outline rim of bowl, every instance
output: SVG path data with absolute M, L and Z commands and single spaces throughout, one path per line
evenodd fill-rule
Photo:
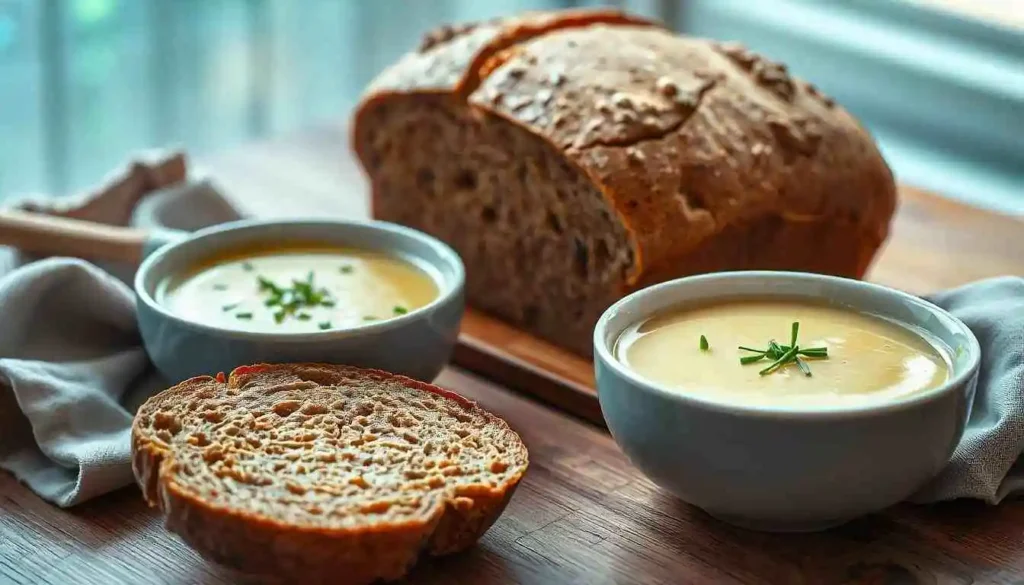
M 184 238 L 161 247 L 145 258 L 138 268 L 133 283 L 136 296 L 151 309 L 163 317 L 191 329 L 226 338 L 261 341 L 298 342 L 331 340 L 387 331 L 402 326 L 433 312 L 462 294 L 465 284 L 465 268 L 459 255 L 447 244 L 421 231 L 394 223 L 375 220 L 342 219 L 332 220 L 301 218 L 281 219 L 243 219 L 215 225 L 192 232 L 184 232 Z M 199 245 L 202 240 L 225 232 L 258 228 L 271 225 L 328 226 L 343 229 L 369 229 L 386 232 L 417 241 L 431 248 L 450 265 L 454 274 L 453 282 L 448 283 L 443 275 L 429 275 L 444 291 L 428 304 L 399 316 L 340 329 L 306 332 L 284 332 L 274 333 L 250 331 L 213 326 L 184 318 L 170 311 L 155 300 L 143 284 L 154 265 L 171 250 L 182 246 Z M 416 259 L 438 271 L 442 268 L 417 255 Z
M 980 345 L 975 335 L 965 323 L 945 310 L 924 299 L 887 286 L 843 277 L 803 272 L 773 271 L 729 271 L 690 276 L 664 282 L 633 292 L 612 305 L 603 313 L 595 327 L 593 339 L 596 358 L 604 361 L 605 365 L 634 384 L 672 399 L 720 412 L 749 416 L 812 419 L 853 417 L 902 410 L 935 400 L 968 382 L 979 370 L 981 355 Z M 878 294 L 893 295 L 927 310 L 935 316 L 948 321 L 968 338 L 968 365 L 944 383 L 930 390 L 893 400 L 850 406 L 808 408 L 778 407 L 767 405 L 749 405 L 698 397 L 647 379 L 630 369 L 613 355 L 607 343 L 609 322 L 616 313 L 645 295 L 661 290 L 684 286 L 688 283 L 721 280 L 726 281 L 739 278 L 767 278 L 824 282 Z M 813 295 L 806 295 L 808 299 L 821 298 Z M 623 332 L 617 331 L 614 340 Z M 798 294 L 790 296 L 801 298 Z

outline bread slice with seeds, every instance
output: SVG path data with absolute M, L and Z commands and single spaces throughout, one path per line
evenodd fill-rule
M 137 411 L 132 430 L 132 468 L 147 502 L 163 511 L 166 526 L 206 558 L 248 574 L 315 583 L 339 582 L 353 585 L 398 579 L 423 555 L 441 555 L 460 551 L 474 544 L 501 514 L 528 467 L 528 452 L 517 434 L 503 421 L 463 397 L 432 385 L 379 371 L 320 364 L 254 365 L 237 369 L 228 376 L 191 378 L 151 398 Z

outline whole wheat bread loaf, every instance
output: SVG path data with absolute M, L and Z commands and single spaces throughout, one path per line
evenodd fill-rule
M 161 509 L 167 527 L 206 558 L 251 575 L 268 576 L 296 582 L 361 584 L 400 578 L 422 554 L 443 555 L 470 547 L 500 515 L 529 465 L 526 447 L 505 422 L 460 396 L 437 387 L 378 371 L 318 364 L 248 366 L 236 369 L 228 378 L 199 377 L 188 380 L 151 398 L 137 411 L 132 430 L 133 471 L 148 503 Z
M 467 267 L 467 294 L 470 304 L 583 354 L 590 353 L 592 327 L 607 306 L 631 290 L 671 278 L 703 272 L 744 269 L 804 270 L 861 278 L 887 235 L 897 199 L 893 177 L 870 136 L 849 114 L 813 86 L 789 75 L 786 68 L 736 45 L 679 36 L 654 24 L 610 10 L 543 13 L 440 29 L 372 82 L 354 117 L 353 145 L 372 182 L 374 216 L 420 229 L 447 241 L 461 254 Z

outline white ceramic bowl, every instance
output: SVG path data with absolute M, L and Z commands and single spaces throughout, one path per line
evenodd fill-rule
M 149 254 L 138 269 L 135 280 L 139 326 L 147 352 L 161 373 L 172 383 L 195 376 L 231 372 L 235 367 L 257 363 L 326 362 L 380 369 L 426 381 L 434 379 L 449 360 L 455 344 L 464 307 L 464 269 L 460 258 L 451 248 L 432 237 L 407 227 L 376 221 L 315 220 L 296 219 L 271 221 L 243 220 L 214 226 L 191 234 L 180 232 L 157 232 L 146 247 Z M 271 333 L 234 330 L 185 319 L 169 311 L 155 299 L 158 283 L 195 265 L 197 260 L 228 250 L 268 242 L 282 243 L 290 241 L 305 242 L 311 241 L 388 253 L 421 267 L 433 277 L 441 292 L 435 301 L 401 316 L 346 329 L 300 333 Z
M 976 337 L 963 323 L 945 311 L 917 297 L 874 284 L 814 274 L 779 272 L 734 272 L 696 276 L 668 282 L 635 292 L 610 307 L 599 321 L 594 334 L 596 378 L 602 412 L 613 437 L 634 464 L 660 486 L 722 520 L 750 528 L 773 531 L 803 531 L 823 529 L 887 507 L 908 497 L 944 467 L 963 432 L 976 386 L 981 351 Z M 644 379 L 613 357 L 614 343 L 626 327 L 669 308 L 725 300 L 731 297 L 807 299 L 883 316 L 926 331 L 952 349 L 953 374 L 948 384 L 908 398 L 875 405 L 825 410 L 737 406 L 691 396 Z

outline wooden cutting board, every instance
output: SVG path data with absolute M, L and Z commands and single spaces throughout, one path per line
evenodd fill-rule
M 483 313 L 469 309 L 464 316 L 458 344 L 452 361 L 462 367 L 499 382 L 509 388 L 532 395 L 560 409 L 600 425 L 604 425 L 594 383 L 593 365 L 591 361 L 539 339 Z
M 911 188 L 902 188 L 900 205 L 889 241 L 869 274 L 869 280 L 922 295 L 989 277 L 1024 274 L 1024 222 L 1019 218 L 994 214 Z M 511 388 L 534 396 L 561 409 L 600 425 L 604 424 L 597 398 L 592 362 L 470 308 L 465 315 L 454 362 Z

